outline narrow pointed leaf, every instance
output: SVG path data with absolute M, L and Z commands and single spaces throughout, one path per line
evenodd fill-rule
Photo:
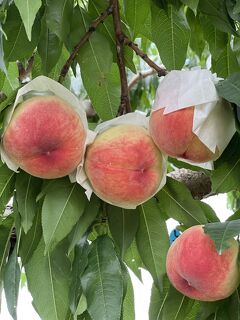
M 139 254 L 139 253 L 135 239 L 131 244 L 129 248 L 127 250 L 124 259 L 124 261 L 128 267 L 129 268 L 130 268 L 139 279 L 141 282 L 141 273 L 140 268 L 144 267 L 143 262 Z
M 204 35 L 205 40 L 208 42 L 210 51 L 213 58 L 213 59 L 217 60 L 218 59 L 220 55 L 226 47 L 228 42 L 228 36 L 226 33 L 219 30 L 211 23 L 211 19 L 208 16 L 204 15 L 200 15 L 200 21 Z
M 42 210 L 42 223 L 44 240 L 46 245 L 46 250 L 48 251 L 53 249 L 71 230 L 83 213 L 86 202 L 86 198 L 83 189 L 77 184 L 71 184 L 67 179 L 63 179 L 54 181 L 51 190 L 48 191 L 44 199 Z
M 32 54 L 32 53 L 35 48 L 37 43 L 39 32 L 39 21 L 36 20 L 33 26 L 32 37 L 31 41 L 29 41 L 21 18 L 18 10 L 15 5 L 11 5 L 8 11 L 7 17 L 6 21 L 4 25 L 4 30 L 7 36 L 7 40 L 4 38 L 4 49 L 5 57 L 6 61 L 12 61 L 21 60 L 25 58 L 29 58 Z
M 150 10 L 150 1 L 148 0 L 133 0 L 131 1 L 126 1 L 125 8 L 125 14 L 127 22 L 131 29 L 133 35 L 133 39 L 135 39 L 138 34 L 141 33 L 142 26 L 147 18 Z
M 82 290 L 81 281 L 81 277 L 84 271 L 88 264 L 88 258 L 89 246 L 88 244 L 84 239 L 79 245 L 75 247 L 74 254 L 74 260 L 72 266 L 72 277 L 71 288 L 69 297 L 70 303 L 70 308 L 73 314 L 77 313 L 77 310 L 79 302 L 83 294 Z
M 168 70 L 177 69 L 181 69 L 185 63 L 186 55 L 187 50 L 190 37 L 190 30 L 185 16 L 182 11 L 178 11 L 173 5 L 168 5 L 168 9 L 167 13 L 164 9 L 160 9 L 157 5 L 152 4 L 152 34 L 153 40 L 157 47 L 162 61 L 165 66 Z
M 80 241 L 83 236 L 93 222 L 97 215 L 99 211 L 100 204 L 100 200 L 93 194 L 91 197 L 91 201 L 87 203 L 86 207 L 83 214 L 80 218 L 76 225 L 74 227 L 69 237 L 70 241 L 70 243 L 68 253 L 69 254 Z
M 56 34 L 59 38 L 60 40 L 65 41 L 70 31 L 70 24 L 72 16 L 73 8 L 73 0 L 47 0 L 47 13 L 46 11 L 47 24 L 50 30 Z
M 55 33 L 48 28 L 46 21 L 46 15 L 43 16 L 41 23 L 41 32 L 39 41 L 38 46 L 38 51 L 40 55 L 42 62 L 42 68 L 43 74 L 48 74 L 53 68 L 56 64 L 62 52 L 63 43 L 62 42 Z
M 3 32 L 2 34 L 1 29 L 2 27 L 0 23 L 0 68 L 6 75 L 7 71 L 4 59 L 3 41 L 3 36 L 4 38 Z
M 7 256 L 9 252 L 10 244 L 9 242 L 11 237 L 12 231 L 14 224 L 14 220 L 12 216 L 10 216 L 4 220 L 2 224 L 0 224 L 0 268 L 0 280 L 2 279 L 4 267 L 5 267 Z
M 114 240 L 120 250 L 120 256 L 123 258 L 128 248 L 131 244 L 135 237 L 136 232 L 138 227 L 139 219 L 139 215 L 137 210 L 127 210 L 122 208 L 111 206 L 109 205 L 107 209 L 109 222 L 109 227 Z
M 240 174 L 240 136 L 236 133 L 230 142 L 228 146 L 225 150 L 220 159 L 215 162 L 215 169 L 211 175 L 212 187 L 212 191 L 218 193 L 222 193 L 231 191 L 239 188 Z
M 92 319 L 93 320 L 97 320 L 101 319 L 108 320 L 120 320 L 121 316 L 121 308 L 123 297 L 123 280 L 121 274 L 121 266 L 114 250 L 113 244 L 110 238 L 103 236 L 104 237 L 97 238 L 91 245 L 90 251 L 88 256 L 89 262 L 81 280 L 84 293 L 87 299 L 88 311 Z
M 199 3 L 198 10 L 209 17 L 212 24 L 217 27 L 220 31 L 231 33 L 237 35 L 234 23 L 230 18 L 227 11 L 225 3 L 223 1 L 215 0 L 203 0 L 199 1 Z
M 169 247 L 169 238 L 167 229 L 165 221 L 160 209 L 157 205 L 157 202 L 155 198 L 153 198 L 139 207 L 140 215 L 140 220 L 139 227 L 137 233 L 136 239 L 139 252 L 144 264 L 147 268 L 151 274 L 158 288 L 161 289 L 163 285 L 163 277 L 166 271 L 165 263 L 166 259 L 167 252 Z
M 236 54 L 231 48 L 230 42 L 224 49 L 216 61 L 213 58 L 212 64 L 212 68 L 214 72 L 216 72 L 219 77 L 221 77 L 225 78 L 232 74 L 232 73 L 236 72 L 240 70 L 237 59 Z
M 204 211 L 201 205 L 199 205 L 199 201 L 193 199 L 191 194 L 189 190 L 185 185 L 169 177 L 165 186 L 157 195 L 161 209 L 162 211 L 170 217 L 182 223 L 187 226 L 189 226 L 207 223 L 207 219 L 205 216 Z
M 204 227 L 204 231 L 214 240 L 216 247 L 217 251 L 221 254 L 230 246 L 229 240 L 236 236 L 240 234 L 240 219 L 236 220 L 228 221 L 222 223 L 220 222 L 213 223 L 207 224 Z
M 14 172 L 9 169 L 8 169 L 6 165 L 2 165 L 0 168 L 0 214 L 4 213 L 5 207 L 9 201 L 13 192 L 14 188 L 15 172 Z
M 101 36 L 96 33 L 86 45 L 80 49 L 78 60 L 81 69 L 83 82 L 88 94 L 91 99 L 94 108 L 101 119 L 106 120 L 113 118 L 116 116 L 120 103 L 120 80 L 117 64 L 111 64 L 112 58 L 108 42 Z M 107 72 L 107 67 L 110 61 L 110 70 Z M 95 77 L 92 77 L 93 73 Z
M 4 273 L 4 287 L 5 295 L 7 303 L 8 310 L 13 319 L 16 320 L 17 318 L 17 303 L 19 290 L 20 280 L 20 274 L 21 274 L 17 256 L 16 245 L 15 248 L 12 253 L 5 268 Z
M 42 2 L 41 0 L 25 0 L 24 2 L 20 0 L 15 0 L 14 2 L 18 9 L 22 19 L 29 41 L 31 41 L 31 33 L 33 24 L 37 13 L 41 6 Z
M 166 277 L 164 277 L 163 286 L 161 293 L 153 283 L 151 294 L 149 309 L 149 320 L 162 320 L 163 312 L 165 304 L 169 291 L 170 284 L 168 278 Z
M 26 234 L 31 227 L 33 222 L 33 220 L 37 210 L 37 205 L 36 198 L 41 189 L 42 180 L 34 177 L 22 171 L 17 175 L 16 180 L 16 197 L 18 205 L 18 210 L 21 216 L 21 223 L 24 231 Z
M 69 275 L 70 275 L 71 266 L 66 254 L 66 246 L 62 245 L 57 247 L 51 255 L 48 252 L 45 256 L 44 253 L 45 245 L 42 239 L 34 254 L 25 267 L 28 284 L 29 289 L 33 298 L 34 305 L 42 320 L 60 320 L 65 319 L 68 312 L 69 304 L 69 299 L 68 295 L 69 293 L 70 279 Z
M 41 206 L 38 207 L 38 208 L 31 227 L 29 231 L 25 234 L 26 233 L 21 233 L 19 251 L 19 256 L 20 254 L 22 264 L 25 265 L 29 260 L 32 256 L 40 241 L 42 237 L 42 233 L 41 214 Z
M 216 86 L 218 92 L 220 96 L 233 103 L 240 105 L 240 72 L 235 72 L 232 74 L 224 80 L 219 82 Z
M 163 319 L 166 320 L 181 320 L 186 319 L 186 317 L 189 312 L 192 308 L 194 302 L 195 301 L 190 299 L 183 295 L 173 287 L 171 285 L 167 295 L 163 310 Z
M 134 294 L 132 282 L 130 277 L 128 273 L 127 282 L 127 290 L 124 298 L 122 312 L 122 320 L 131 320 L 135 319 L 135 313 L 134 298 Z

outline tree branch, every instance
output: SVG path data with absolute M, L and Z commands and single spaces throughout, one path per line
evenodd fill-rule
M 124 35 L 122 31 L 120 14 L 119 9 L 119 5 L 118 0 L 112 0 L 113 8 L 113 14 L 112 12 L 115 34 L 116 41 L 117 57 L 117 61 L 120 75 L 121 83 L 121 102 L 119 110 L 118 115 L 121 115 L 126 113 L 131 112 L 130 100 L 129 97 L 128 84 L 125 66 L 124 57 Z
M 152 68 L 156 71 L 159 77 L 164 76 L 167 74 L 167 70 L 160 67 L 148 57 L 148 55 L 141 50 L 136 43 L 132 42 L 128 37 L 124 35 L 124 44 L 127 45 L 138 55 Z
M 87 31 L 76 45 L 73 50 L 65 64 L 61 70 L 58 82 L 61 83 L 63 82 L 65 77 L 68 72 L 71 65 L 75 59 L 81 47 L 88 41 L 90 37 L 95 31 L 99 24 L 103 22 L 110 14 L 112 14 L 113 7 L 111 4 L 99 17 L 92 22 Z
M 156 72 L 156 70 L 151 68 L 152 69 L 145 70 L 140 72 L 132 78 L 128 85 L 128 89 L 130 90 L 141 80 L 147 78 L 147 77 L 155 74 Z
M 194 199 L 199 200 L 213 195 L 211 192 L 211 181 L 210 179 L 204 172 L 200 171 L 194 171 L 187 169 L 183 168 L 174 171 L 168 174 L 168 176 L 176 180 L 185 184 L 190 191 Z

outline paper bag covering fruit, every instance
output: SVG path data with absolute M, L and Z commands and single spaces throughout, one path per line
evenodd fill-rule
M 172 157 L 204 167 L 209 169 L 213 168 L 213 161 L 219 157 L 228 144 L 235 132 L 235 126 L 233 112 L 229 103 L 219 98 L 215 86 L 217 79 L 209 70 L 192 70 L 190 71 L 172 71 L 160 82 L 150 117 L 149 127 L 150 133 L 154 141 L 161 151 Z

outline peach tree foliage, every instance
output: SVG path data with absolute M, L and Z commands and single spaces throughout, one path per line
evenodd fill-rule
M 9 313 L 17 320 L 16 308 L 22 268 L 24 268 L 29 289 L 33 298 L 33 305 L 42 320 L 56 319 L 131 320 L 135 319 L 133 289 L 127 266 L 141 279 L 140 268 L 144 268 L 151 273 L 154 283 L 152 289 L 149 311 L 149 320 L 182 320 L 239 319 L 240 303 L 238 289 L 227 299 L 215 302 L 201 302 L 192 300 L 184 296 L 171 286 L 166 275 L 166 255 L 170 245 L 166 222 L 170 218 L 177 220 L 181 230 L 200 224 L 206 225 L 205 230 L 213 239 L 219 252 L 226 250 L 228 239 L 240 234 L 240 207 L 235 205 L 235 212 L 226 222 L 221 223 L 213 210 L 206 204 L 194 198 L 184 183 L 168 177 L 166 185 L 151 199 L 132 211 L 112 206 L 94 196 L 88 201 L 82 187 L 69 181 L 68 177 L 52 180 L 41 180 L 22 171 L 16 174 L 1 162 L 0 169 L 0 291 L 5 291 Z M 124 58 L 122 67 L 126 69 L 132 112 L 136 109 L 149 113 L 158 83 L 157 73 L 151 72 L 147 77 L 142 75 L 150 69 L 146 62 L 146 53 L 150 59 L 168 70 L 187 68 L 198 66 L 209 69 L 223 79 L 217 86 L 218 94 L 231 102 L 235 112 L 237 132 L 222 155 L 216 162 L 214 171 L 203 170 L 211 183 L 211 193 L 227 193 L 238 200 L 240 184 L 240 39 L 240 0 L 234 0 L 119 0 L 120 18 L 117 22 L 131 45 L 124 45 L 115 29 L 111 9 L 106 15 L 103 22 L 96 25 L 92 23 L 104 14 L 111 4 L 116 7 L 117 1 L 95 0 L 0 0 L 0 130 L 2 131 L 5 113 L 14 100 L 18 88 L 39 75 L 45 75 L 57 81 L 62 74 L 61 82 L 83 100 L 90 100 L 93 106 L 88 115 L 89 127 L 94 128 L 99 121 L 112 119 L 118 115 L 124 83 L 116 48 L 116 39 L 124 48 Z M 169 158 L 168 172 L 181 168 L 199 171 L 197 167 Z M 89 32 L 91 33 L 87 41 L 79 45 L 78 53 L 71 62 L 69 71 L 63 68 L 81 40 Z M 10 199 L 14 207 L 9 215 L 3 214 Z M 132 42 L 136 42 L 142 53 L 135 54 Z

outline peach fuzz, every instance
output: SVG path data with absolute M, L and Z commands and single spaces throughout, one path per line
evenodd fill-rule
M 159 148 L 161 150 L 169 156 L 183 158 L 191 161 L 200 163 L 205 162 L 216 159 L 217 155 L 211 152 L 206 145 L 202 143 L 198 137 L 192 132 L 194 109 L 194 107 L 189 107 L 183 109 L 172 112 L 168 114 L 163 114 L 165 108 L 162 108 L 152 112 L 150 116 L 149 128 L 150 134 L 156 144 Z
M 205 234 L 202 226 L 198 225 L 188 229 L 178 238 L 174 242 L 168 251 L 166 263 L 167 273 L 170 281 L 176 289 L 185 295 L 193 299 L 204 301 L 213 301 L 226 298 L 232 294 L 239 284 L 239 278 L 238 255 L 239 246 L 237 241 L 232 238 L 229 242 L 230 247 L 224 251 L 221 255 L 218 254 L 213 240 L 206 234 Z
M 65 101 L 55 96 L 35 96 L 23 102 L 16 108 L 3 136 L 3 147 L 5 152 L 9 158 L 25 171 L 34 176 L 42 178 L 50 179 L 62 177 L 71 173 L 78 165 L 81 161 L 84 153 L 84 149 L 86 133 L 80 117 L 76 111 Z
M 162 155 L 152 140 L 147 130 L 139 126 L 124 124 L 112 127 L 98 134 L 95 140 L 87 149 L 85 161 L 85 170 L 88 178 L 94 191 L 99 197 L 105 201 L 120 207 L 135 207 L 152 197 L 157 191 L 163 176 L 163 164 Z

